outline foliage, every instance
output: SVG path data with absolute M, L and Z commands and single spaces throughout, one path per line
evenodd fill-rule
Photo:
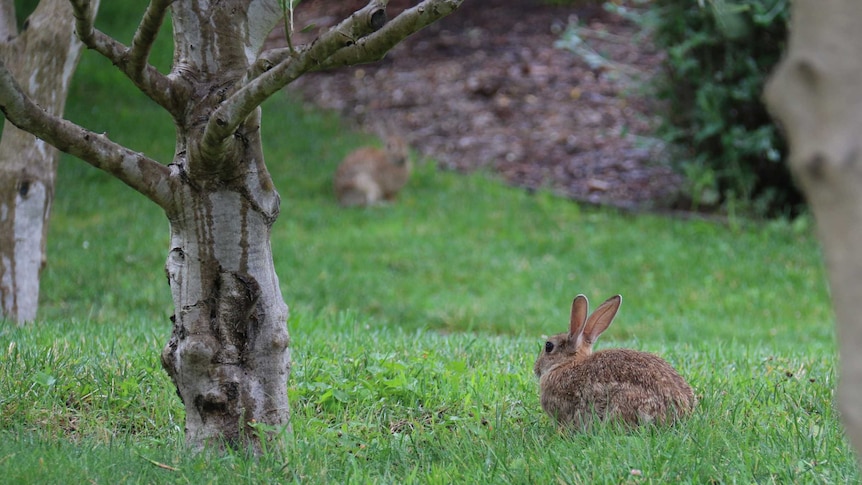
M 779 60 L 785 44 L 789 13 L 789 0 L 682 2 L 675 0 L 656 0 L 654 7 L 659 13 L 649 18 L 657 21 L 654 39 L 667 51 L 666 72 L 657 81 L 658 95 L 667 102 L 662 136 L 676 148 L 682 169 L 691 183 L 690 190 L 695 207 L 712 205 L 721 202 L 739 202 L 758 215 L 797 214 L 803 205 L 801 194 L 795 186 L 784 160 L 787 149 L 760 98 L 767 76 Z

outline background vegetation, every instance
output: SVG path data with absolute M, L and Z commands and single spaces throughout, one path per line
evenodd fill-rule
M 756 224 L 738 219 L 722 224 L 585 208 L 542 192 L 530 196 L 481 174 L 466 177 L 437 172 L 431 163 L 422 163 L 397 204 L 366 210 L 343 210 L 333 200 L 329 178 L 340 158 L 359 143 L 377 142 L 284 95 L 264 106 L 265 153 L 282 196 L 282 214 L 273 231 L 274 253 L 284 295 L 293 312 L 289 321 L 294 365 L 289 390 L 295 418 L 285 446 L 254 460 L 241 454 L 189 456 L 183 448 L 183 409 L 157 357 L 170 334 L 171 301 L 163 270 L 169 240 L 165 215 L 122 184 L 74 159 L 65 158 L 60 170 L 43 287 L 41 322 L 23 328 L 0 326 L 0 477 L 11 483 L 247 483 L 291 481 L 319 482 L 666 483 L 855 483 L 861 479 L 832 405 L 836 368 L 833 321 L 817 245 L 807 218 Z M 673 429 L 646 427 L 629 433 L 608 426 L 589 436 L 560 432 L 541 411 L 531 366 L 545 335 L 565 330 L 571 298 L 581 291 L 597 302 L 617 291 L 625 296 L 622 311 L 598 346 L 626 346 L 661 353 L 690 380 L 701 401 L 693 417 Z M 87 55 L 76 77 L 68 113 L 72 119 L 165 161 L 173 154 L 173 133 L 169 120 L 94 55 Z M 102 18 L 125 19 L 122 5 L 103 4 Z M 105 26 L 128 39 L 132 22 Z
M 737 204 L 737 209 L 758 215 L 783 216 L 798 214 L 805 206 L 801 194 L 795 186 L 784 160 L 787 148 L 761 99 L 766 78 L 780 59 L 785 43 L 789 18 L 789 2 L 785 0 L 682 2 L 674 0 L 656 0 L 648 17 L 655 29 L 655 40 L 667 53 L 665 76 L 657 78 L 657 93 L 667 104 L 661 136 L 674 145 L 678 165 L 689 181 L 689 191 L 695 207 Z

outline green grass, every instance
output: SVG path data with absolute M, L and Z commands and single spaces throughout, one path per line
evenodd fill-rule
M 113 326 L 95 323 L 44 322 L 3 335 L 0 414 L 0 467 L 10 483 L 105 482 L 261 483 L 279 480 L 375 482 L 529 482 L 616 483 L 627 480 L 649 483 L 690 482 L 841 483 L 858 481 L 853 460 L 841 435 L 830 400 L 834 383 L 834 360 L 827 346 L 808 346 L 797 351 L 779 353 L 767 343 L 733 344 L 712 341 L 667 347 L 663 353 L 689 377 L 702 401 L 693 417 L 672 429 L 644 428 L 630 433 L 607 427 L 588 435 L 562 434 L 540 411 L 531 365 L 538 343 L 537 338 L 477 333 L 444 333 L 373 325 L 356 314 L 345 313 L 332 317 L 294 315 L 291 321 L 295 365 L 290 388 L 294 428 L 286 449 L 274 451 L 255 461 L 241 455 L 191 457 L 182 450 L 182 409 L 166 375 L 159 369 L 157 354 L 162 344 L 159 332 L 145 322 Z
M 485 174 L 462 176 L 437 172 L 430 163 L 421 163 L 398 203 L 383 208 L 341 210 L 333 200 L 329 177 L 342 156 L 358 144 L 375 140 L 351 131 L 331 114 L 317 112 L 279 95 L 266 104 L 263 128 L 267 160 L 282 196 L 282 211 L 272 236 L 276 265 L 290 314 L 294 366 L 289 387 L 294 421 L 285 446 L 254 460 L 242 454 L 190 456 L 183 448 L 183 409 L 158 358 L 170 334 L 171 300 L 163 269 L 168 247 L 168 224 L 160 210 L 112 178 L 67 157 L 61 165 L 43 282 L 40 321 L 28 327 L 0 326 L 0 477 L 7 483 L 235 483 L 315 482 L 522 483 L 852 483 L 861 480 L 832 403 L 836 377 L 834 322 L 817 245 L 807 221 L 719 224 L 583 207 L 542 192 L 532 195 L 507 187 Z M 701 402 L 692 417 L 673 429 L 645 428 L 627 432 L 607 426 L 587 435 L 561 433 L 541 411 L 532 366 L 544 335 L 565 330 L 571 298 L 582 291 L 596 303 L 616 292 L 624 294 L 623 309 L 598 346 L 626 346 L 661 353 L 695 386 Z M 173 130 L 168 120 L 121 78 L 100 72 L 104 64 L 88 54 L 82 64 L 67 112 L 70 118 L 167 162 L 173 151 Z

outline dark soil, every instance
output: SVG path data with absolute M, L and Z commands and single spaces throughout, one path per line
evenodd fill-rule
M 539 0 L 467 0 L 457 12 L 407 39 L 379 63 L 304 75 L 291 88 L 319 106 L 336 110 L 370 132 L 400 134 L 419 152 L 438 161 L 441 168 L 467 172 L 481 168 L 498 174 L 511 184 L 531 189 L 547 188 L 576 200 L 635 209 L 664 209 L 674 204 L 682 180 L 662 159 L 661 145 L 654 137 L 656 103 L 647 98 L 643 82 L 660 69 L 661 55 L 635 24 L 600 7 L 558 7 L 545 5 Z M 295 23 L 298 29 L 313 23 L 316 27 L 307 36 L 334 24 L 365 4 L 361 1 L 309 0 L 298 5 Z M 578 36 L 598 57 L 554 46 L 570 25 L 579 25 Z M 389 18 L 416 1 L 390 0 Z

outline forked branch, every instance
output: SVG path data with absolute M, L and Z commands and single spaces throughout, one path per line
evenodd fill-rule
M 142 75 L 146 74 L 150 52 L 163 22 L 168 8 L 174 0 L 152 0 L 149 4 L 142 20 L 136 31 L 131 44 L 128 59 L 128 68 L 129 72 L 135 75 Z
M 145 94 L 172 114 L 176 116 L 175 109 L 171 103 L 173 86 L 169 78 L 148 63 L 149 53 L 169 7 L 173 0 L 152 0 L 134 36 L 131 49 L 94 27 L 95 16 L 90 0 L 70 0 L 76 20 L 76 29 L 78 37 L 87 47 L 96 51 L 108 59 L 122 72 Z
M 20 129 L 28 132 L 50 144 L 62 151 L 75 156 L 94 166 L 111 174 L 164 208 L 168 207 L 172 192 L 170 185 L 170 168 L 110 140 L 103 134 L 97 134 L 73 123 L 48 113 L 27 96 L 2 61 L 0 61 L 0 110 L 10 122 Z
M 261 55 L 254 71 L 258 75 L 236 92 L 215 111 L 207 124 L 201 149 L 218 153 L 240 124 L 267 98 L 306 72 L 343 65 L 374 61 L 381 58 L 394 45 L 422 28 L 454 11 L 462 4 L 463 0 L 425 0 L 416 6 L 403 12 L 391 22 L 386 23 L 385 10 L 386 0 L 371 0 L 369 4 L 320 36 L 315 41 L 294 53 L 289 49 L 270 50 Z
M 459 7 L 463 0 L 433 1 L 426 0 L 418 5 L 406 10 L 379 30 L 364 37 L 354 44 L 344 47 L 315 67 L 313 70 L 323 70 L 338 67 L 372 62 L 381 60 L 387 52 L 409 35 L 418 31 L 450 13 Z
M 207 159 L 218 160 L 217 153 L 224 153 L 225 145 L 242 122 L 265 100 L 284 86 L 322 60 L 326 59 L 340 48 L 354 43 L 363 36 L 380 27 L 385 19 L 385 8 L 386 0 L 372 0 L 369 4 L 352 15 L 319 37 L 309 46 L 297 53 L 296 57 L 290 57 L 252 80 L 227 99 L 212 115 L 206 126 L 201 148 Z

